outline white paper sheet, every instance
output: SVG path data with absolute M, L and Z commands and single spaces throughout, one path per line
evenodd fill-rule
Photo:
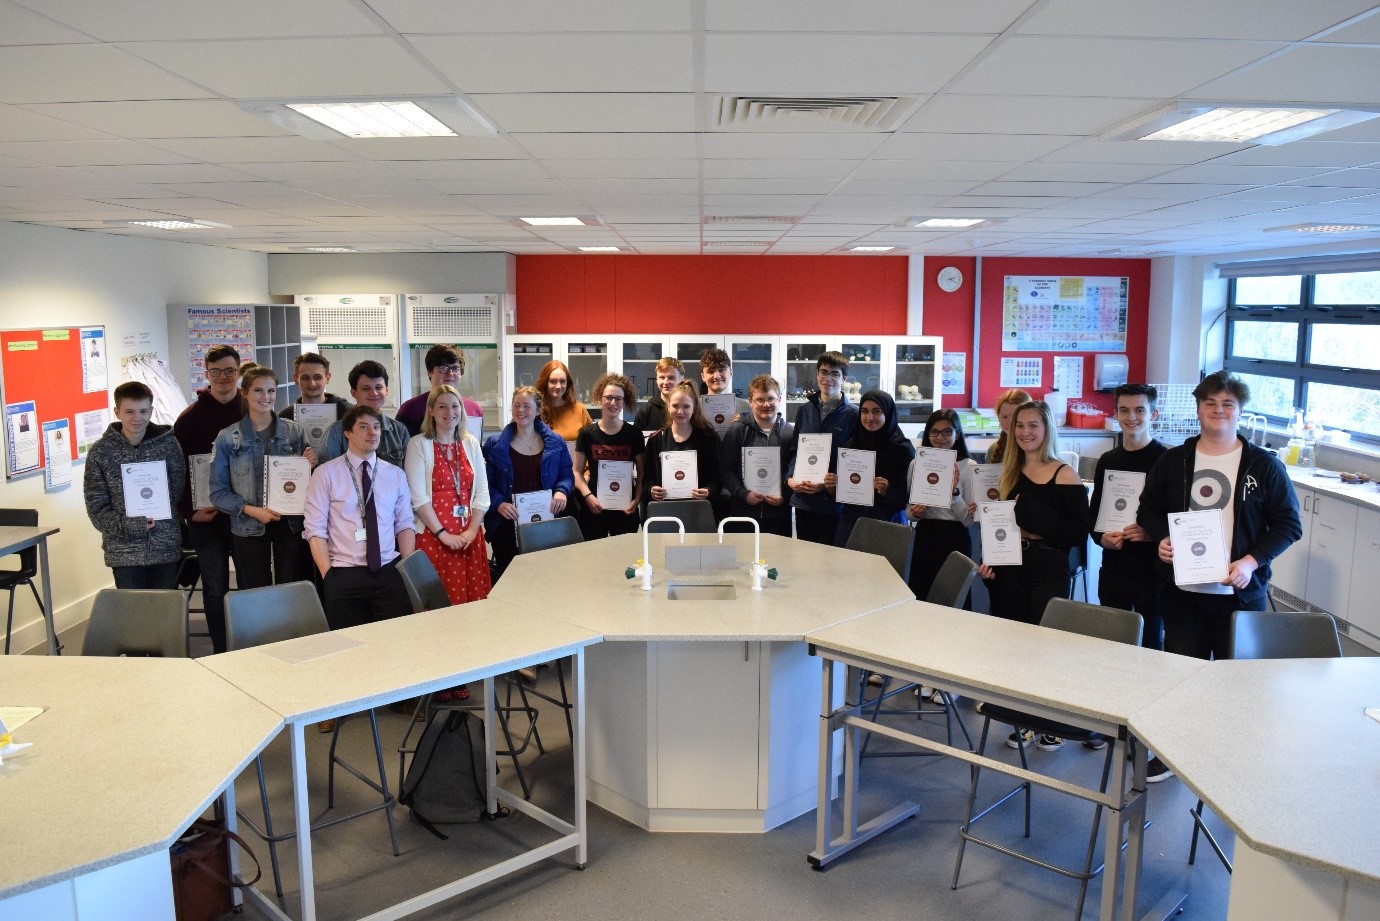
M 52 489 L 70 484 L 72 480 L 72 463 L 71 450 L 72 436 L 68 418 L 44 422 L 42 426 L 44 441 L 45 471 L 45 488 Z
M 876 494 L 875 488 L 876 452 L 871 450 L 841 448 L 838 453 L 836 500 L 841 503 L 870 507 L 875 504 Z
M 187 459 L 190 475 L 192 506 L 194 510 L 213 507 L 211 500 L 211 466 L 213 458 L 212 453 L 190 455 Z
M 666 491 L 666 500 L 691 499 L 693 491 L 698 488 L 698 454 L 694 451 L 666 451 L 659 454 L 662 475 L 660 484 Z
M 551 512 L 551 504 L 553 497 L 552 490 L 540 490 L 515 494 L 513 503 L 517 512 L 517 522 L 521 524 L 549 520 L 554 517 Z
M 974 514 L 974 521 L 981 522 L 981 506 L 983 502 L 1000 500 L 999 484 L 1002 464 L 979 464 L 967 466 L 961 473 L 961 487 L 965 500 L 970 503 L 976 503 L 978 507 Z
M 1108 469 L 1104 471 L 1098 515 L 1093 529 L 1099 532 L 1120 531 L 1135 521 L 1146 476 L 1144 472 Z
M 742 454 L 742 474 L 745 488 L 764 496 L 781 497 L 782 460 L 780 446 L 743 447 Z
M 722 437 L 732 425 L 736 418 L 737 397 L 731 393 L 706 395 L 701 397 L 701 403 L 704 415 L 716 432 Z
M 1175 584 L 1181 586 L 1220 583 L 1227 578 L 1229 562 L 1220 508 L 1168 514 L 1169 536 L 1174 551 L 1173 564 Z
M 305 457 L 270 456 L 265 458 L 265 475 L 264 506 L 283 515 L 304 515 L 306 508 L 306 495 L 312 467 Z
M 911 476 L 909 504 L 947 508 L 953 499 L 954 476 L 957 454 L 956 450 L 921 447 L 917 449 Z
M 800 482 L 821 483 L 828 472 L 832 448 L 832 433 L 827 433 L 800 434 L 797 440 L 797 449 L 794 476 Z
M 982 563 L 990 566 L 1009 565 L 1021 565 L 1023 557 L 1020 530 L 1016 522 L 1015 501 L 980 501 L 978 505 L 981 521 Z
M 326 444 L 328 432 L 336 420 L 337 411 L 334 403 L 312 404 L 299 403 L 294 405 L 294 419 L 303 428 L 307 442 L 319 457 L 323 452 Z
M 630 507 L 633 486 L 634 464 L 630 461 L 614 461 L 600 460 L 598 464 L 598 483 L 596 497 L 605 510 L 625 510 Z
M 122 465 L 121 469 L 125 514 L 130 517 L 142 517 L 155 520 L 166 520 L 172 517 L 166 462 L 160 460 Z

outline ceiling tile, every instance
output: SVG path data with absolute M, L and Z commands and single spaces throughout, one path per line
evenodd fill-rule
M 473 100 L 484 113 L 496 120 L 500 128 L 509 132 L 682 132 L 693 131 L 695 126 L 694 96 L 689 94 L 623 93 L 617 94 L 541 93 L 476 95 Z
M 192 138 L 258 136 L 284 136 L 289 133 L 264 120 L 242 112 L 231 102 L 224 100 L 200 99 L 196 100 L 162 100 L 40 104 L 25 106 L 25 110 L 97 131 L 132 139 L 147 139 L 177 137 Z
M 1081 140 L 1044 155 L 1042 159 L 1049 162 L 1082 163 L 1176 164 L 1184 165 L 1206 161 L 1246 149 L 1245 145 L 1222 142 L 1120 141 L 1101 141 L 1094 137 Z
M 723 133 L 706 133 L 700 139 L 706 159 L 753 159 L 790 161 L 815 159 L 832 160 L 863 159 L 876 151 L 889 135 L 882 133 Z
M 561 92 L 655 92 L 682 93 L 694 91 L 692 39 L 689 35 L 605 34 L 554 34 L 536 35 L 412 36 L 412 43 L 464 93 Z
M 35 103 L 104 100 L 157 99 L 186 99 L 207 97 L 209 93 L 114 46 L 89 44 L 85 45 L 44 45 L 25 47 L 0 47 L 0 103 Z
M 1107 98 L 1099 96 L 1066 96 L 962 95 L 955 93 L 943 93 L 930 99 L 901 129 L 907 132 L 927 132 L 1078 135 L 1097 134 L 1109 127 L 1160 104 L 1162 100 L 1155 98 Z
M 89 42 L 93 39 L 79 31 L 67 27 L 9 0 L 0 0 L 0 20 L 4 25 L 4 34 L 0 38 L 0 45 L 20 45 L 63 44 Z
M 604 180 L 625 179 L 696 179 L 698 175 L 698 161 L 691 159 L 665 160 L 659 159 L 634 160 L 625 159 L 547 159 L 541 164 L 555 176 L 564 179 L 600 179 Z
M 1374 105 L 1376 101 L 1375 86 L 1380 80 L 1376 49 L 1311 45 L 1295 47 L 1280 55 L 1256 66 L 1205 84 L 1195 90 L 1194 97 L 1213 100 L 1275 102 L 1350 103 Z M 1338 75 L 1349 75 L 1348 79 L 1338 79 Z M 1362 76 L 1370 73 L 1373 79 Z
M 974 133 L 949 134 L 904 133 L 891 135 L 877 150 L 874 156 L 884 159 L 951 160 L 963 161 L 984 160 L 1006 161 L 1034 159 L 1066 147 L 1079 140 L 1075 137 L 1055 135 L 993 134 Z
M 497 159 L 493 160 L 465 159 L 451 160 L 379 161 L 377 165 L 386 167 L 396 174 L 429 182 L 436 180 L 479 180 L 496 179 L 509 180 L 542 179 L 549 178 L 540 165 L 526 160 Z
M 506 159 L 526 159 L 527 155 L 512 142 L 505 138 L 439 137 L 435 138 L 369 139 L 347 139 L 332 143 L 359 157 L 379 161 L 405 161 L 478 159 L 483 160 Z
M 859 165 L 857 160 L 811 160 L 779 161 L 756 159 L 714 159 L 705 161 L 704 176 L 708 179 L 783 179 L 840 181 L 850 175 Z
M 821 196 L 830 194 L 839 184 L 833 180 L 787 179 L 768 179 L 764 178 L 736 179 L 706 179 L 703 184 L 705 195 L 745 195 L 768 194 L 809 195 Z
M 245 182 L 249 177 L 234 170 L 214 164 L 183 163 L 175 166 L 152 166 L 142 165 L 102 166 L 88 168 L 88 174 L 114 180 L 143 183 L 166 184 L 189 183 L 226 183 Z
M 400 174 L 385 164 L 369 161 L 345 160 L 341 161 L 269 162 L 253 162 L 235 163 L 235 171 L 251 177 L 273 181 L 318 180 L 322 181 L 397 179 Z
M 837 36 L 810 34 L 734 34 L 712 33 L 705 38 L 705 89 L 712 93 L 801 96 L 926 94 L 939 90 L 989 43 L 990 36 L 852 35 L 842 43 Z
M 433 32 L 460 34 L 506 32 L 603 32 L 615 27 L 627 31 L 682 31 L 691 28 L 691 4 L 678 2 L 669 4 L 642 0 L 585 0 L 579 4 L 551 3 L 546 0 L 507 0 L 501 3 L 438 3 L 433 0 L 370 0 L 370 6 L 387 20 L 392 27 L 402 33 Z
M 859 0 L 846 4 L 828 0 L 756 0 L 746 3 L 735 0 L 705 0 L 705 27 L 710 31 L 780 31 L 785 27 L 797 32 L 968 33 L 997 33 L 1006 29 L 1030 4 L 1030 0 L 987 0 L 981 3 L 953 3 L 946 0 L 913 0 L 899 4 L 891 0 Z
M 289 4 L 273 0 L 237 0 L 233 3 L 193 2 L 186 0 L 141 0 L 137 3 L 92 3 L 87 0 L 25 0 L 25 4 L 53 19 L 105 41 L 146 40 L 184 40 L 269 37 L 300 35 L 340 35 L 375 34 L 381 31 L 375 21 L 354 4 L 340 0 L 293 0 Z
M 538 159 L 684 159 L 697 157 L 696 135 L 691 133 L 620 133 L 522 133 L 510 135 L 512 140 Z
M 1372 0 L 1316 0 L 1310 3 L 1282 4 L 1272 8 L 1269 15 L 1243 15 L 1243 9 L 1230 4 L 1206 4 L 1196 0 L 1159 0 L 1151 4 L 1137 0 L 1054 0 L 1041 6 L 1017 29 L 1024 34 L 1101 36 L 1253 39 L 1297 41 L 1344 21 L 1372 7 Z
M 860 164 L 850 175 L 850 179 L 929 179 L 968 180 L 974 182 L 990 180 L 1005 176 L 1022 164 L 1018 161 L 962 161 L 954 160 L 880 159 L 874 158 Z
M 150 140 L 149 145 L 197 160 L 229 164 L 248 162 L 336 161 L 353 159 L 349 153 L 329 143 L 295 136 L 286 137 L 214 138 L 173 138 Z
M 0 142 L 0 155 L 52 166 L 93 166 L 143 164 L 176 164 L 190 162 L 185 156 L 132 141 L 110 139 L 67 141 Z
M 0 105 L 0 139 L 11 142 L 20 141 L 53 141 L 103 139 L 109 135 L 22 108 L 8 105 Z

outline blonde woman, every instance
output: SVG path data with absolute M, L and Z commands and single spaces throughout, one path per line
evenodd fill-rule
M 1012 389 L 1002 393 L 994 407 L 1000 427 L 1000 433 L 995 443 L 987 449 L 985 463 L 992 464 L 1002 463 L 1009 447 L 1011 422 L 1017 408 L 1031 401 L 1031 397 L 1026 391 L 1019 389 Z

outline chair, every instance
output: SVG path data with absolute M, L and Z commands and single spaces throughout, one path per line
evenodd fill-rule
M 1080 479 L 1086 482 L 1092 482 L 1095 477 L 1098 458 L 1092 457 L 1080 456 L 1076 468 L 1079 475 Z
M 981 767 L 972 768 L 966 820 L 959 830 L 960 844 L 951 888 L 957 889 L 966 845 L 969 841 L 1080 882 L 1079 893 L 1074 915 L 1075 921 L 1081 918 L 1090 880 L 1102 872 L 1103 866 L 1093 866 L 1103 805 L 1096 805 L 1082 869 L 1072 869 L 1056 865 L 1019 852 L 995 841 L 979 837 L 971 831 L 972 825 L 1023 791 L 1025 808 L 1024 835 L 1030 837 L 1031 787 L 1029 780 L 1022 783 L 975 815 L 974 810 Z M 1140 645 L 1143 627 L 1142 617 L 1138 613 L 1055 597 L 1048 603 L 1041 621 L 1043 627 L 1134 645 Z M 992 704 L 983 704 L 980 709 L 985 717 L 977 754 L 984 755 L 992 721 L 1007 723 L 1017 730 L 1018 748 L 1022 767 L 1028 770 L 1026 744 L 1019 730 L 1053 735 L 1068 741 L 1106 741 L 1099 733 Z M 1107 745 L 1099 791 L 1106 792 L 1114 757 L 1121 749 L 1116 745 Z
M 233 651 L 326 632 L 330 629 L 315 588 L 309 581 L 301 581 L 227 593 L 225 606 L 227 651 Z M 395 801 L 388 787 L 376 715 L 371 708 L 367 713 L 372 730 L 379 780 L 368 777 L 338 757 L 336 751 L 340 730 L 350 715 L 338 719 L 332 732 L 328 764 L 328 809 L 333 808 L 334 770 L 337 765 L 380 794 L 381 802 L 349 815 L 321 821 L 312 825 L 312 830 L 327 827 L 380 810 L 385 812 L 394 857 L 400 854 L 393 814 Z M 246 825 L 268 844 L 277 895 L 283 897 L 277 844 L 296 837 L 296 831 L 274 833 L 262 761 L 258 755 L 255 765 L 264 816 L 264 826 L 261 830 L 245 813 L 236 810 Z
M 173 658 L 187 658 L 186 595 L 178 589 L 154 590 L 103 589 L 95 597 L 82 648 L 82 656 L 151 656 Z
M 1230 646 L 1232 659 L 1331 658 L 1343 657 L 1335 622 L 1327 613 L 1292 612 L 1237 611 L 1232 616 Z M 1202 819 L 1204 803 L 1200 798 L 1190 812 L 1194 823 L 1188 863 L 1194 865 L 1200 831 L 1228 873 L 1232 872 L 1234 866 Z
M 10 654 L 16 590 L 21 585 L 28 585 L 43 618 L 48 616 L 33 580 L 37 574 L 37 560 L 38 550 L 36 546 L 19 551 L 19 568 L 14 570 L 0 570 L 0 590 L 7 590 L 9 594 L 8 614 L 4 648 L 5 655 Z M 37 509 L 22 509 L 0 508 L 0 527 L 38 527 L 38 516 Z
M 517 542 L 520 553 L 533 552 L 560 547 L 582 542 L 583 536 L 577 519 L 573 517 L 560 517 L 540 522 L 520 523 L 517 527 Z
M 1080 577 L 1082 581 L 1082 593 L 1084 603 L 1089 601 L 1088 573 L 1089 547 L 1089 537 L 1084 537 L 1083 541 L 1070 549 L 1069 554 L 1070 595 L 1072 596 L 1076 590 Z
M 914 530 L 908 526 L 869 518 L 859 518 L 846 543 L 847 549 L 884 556 L 903 581 L 908 579 L 913 548 Z
M 968 597 L 977 574 L 978 566 L 972 559 L 958 551 L 952 551 L 939 570 L 926 598 L 927 602 L 960 609 Z
M 687 533 L 715 533 L 717 526 L 711 502 L 705 499 L 678 500 L 652 501 L 648 504 L 647 517 L 672 517 L 680 519 L 684 524 Z M 656 523 L 649 529 L 651 533 L 665 533 L 674 531 L 673 527 L 664 523 Z
M 496 715 L 508 746 L 506 750 L 499 750 L 496 755 L 512 757 L 514 770 L 526 797 L 530 797 L 530 789 L 518 757 L 526 750 L 535 735 L 539 750 L 544 752 L 536 728 L 537 711 L 528 704 L 526 690 L 519 685 L 522 707 L 511 707 L 511 678 L 509 682 L 509 695 L 508 706 L 495 706 Z M 413 551 L 399 562 L 398 569 L 410 600 L 413 613 L 419 613 L 451 607 L 451 600 L 434 566 L 423 551 Z M 417 750 L 410 743 L 411 734 L 417 723 L 415 715 L 429 713 L 433 695 L 426 695 L 417 705 L 414 716 L 399 746 L 399 783 L 404 778 L 406 758 Z M 513 743 L 507 716 L 512 712 L 522 712 L 529 718 L 529 728 L 520 746 Z M 445 709 L 476 710 L 480 707 L 455 705 Z
M 190 622 L 190 615 L 194 613 L 205 614 L 205 596 L 201 584 L 201 570 L 196 551 L 184 545 L 177 575 L 177 586 L 186 593 L 187 601 L 187 614 Z M 189 622 L 188 631 L 188 640 L 194 637 L 210 639 L 211 635 L 208 624 L 206 631 L 192 632 Z M 198 591 L 202 591 L 202 607 L 192 607 L 192 600 Z

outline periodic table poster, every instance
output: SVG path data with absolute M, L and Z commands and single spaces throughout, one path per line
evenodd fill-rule
M 1064 276 L 1060 277 L 1004 276 L 1002 351 L 1055 351 L 1122 352 L 1126 351 L 1129 277 Z

